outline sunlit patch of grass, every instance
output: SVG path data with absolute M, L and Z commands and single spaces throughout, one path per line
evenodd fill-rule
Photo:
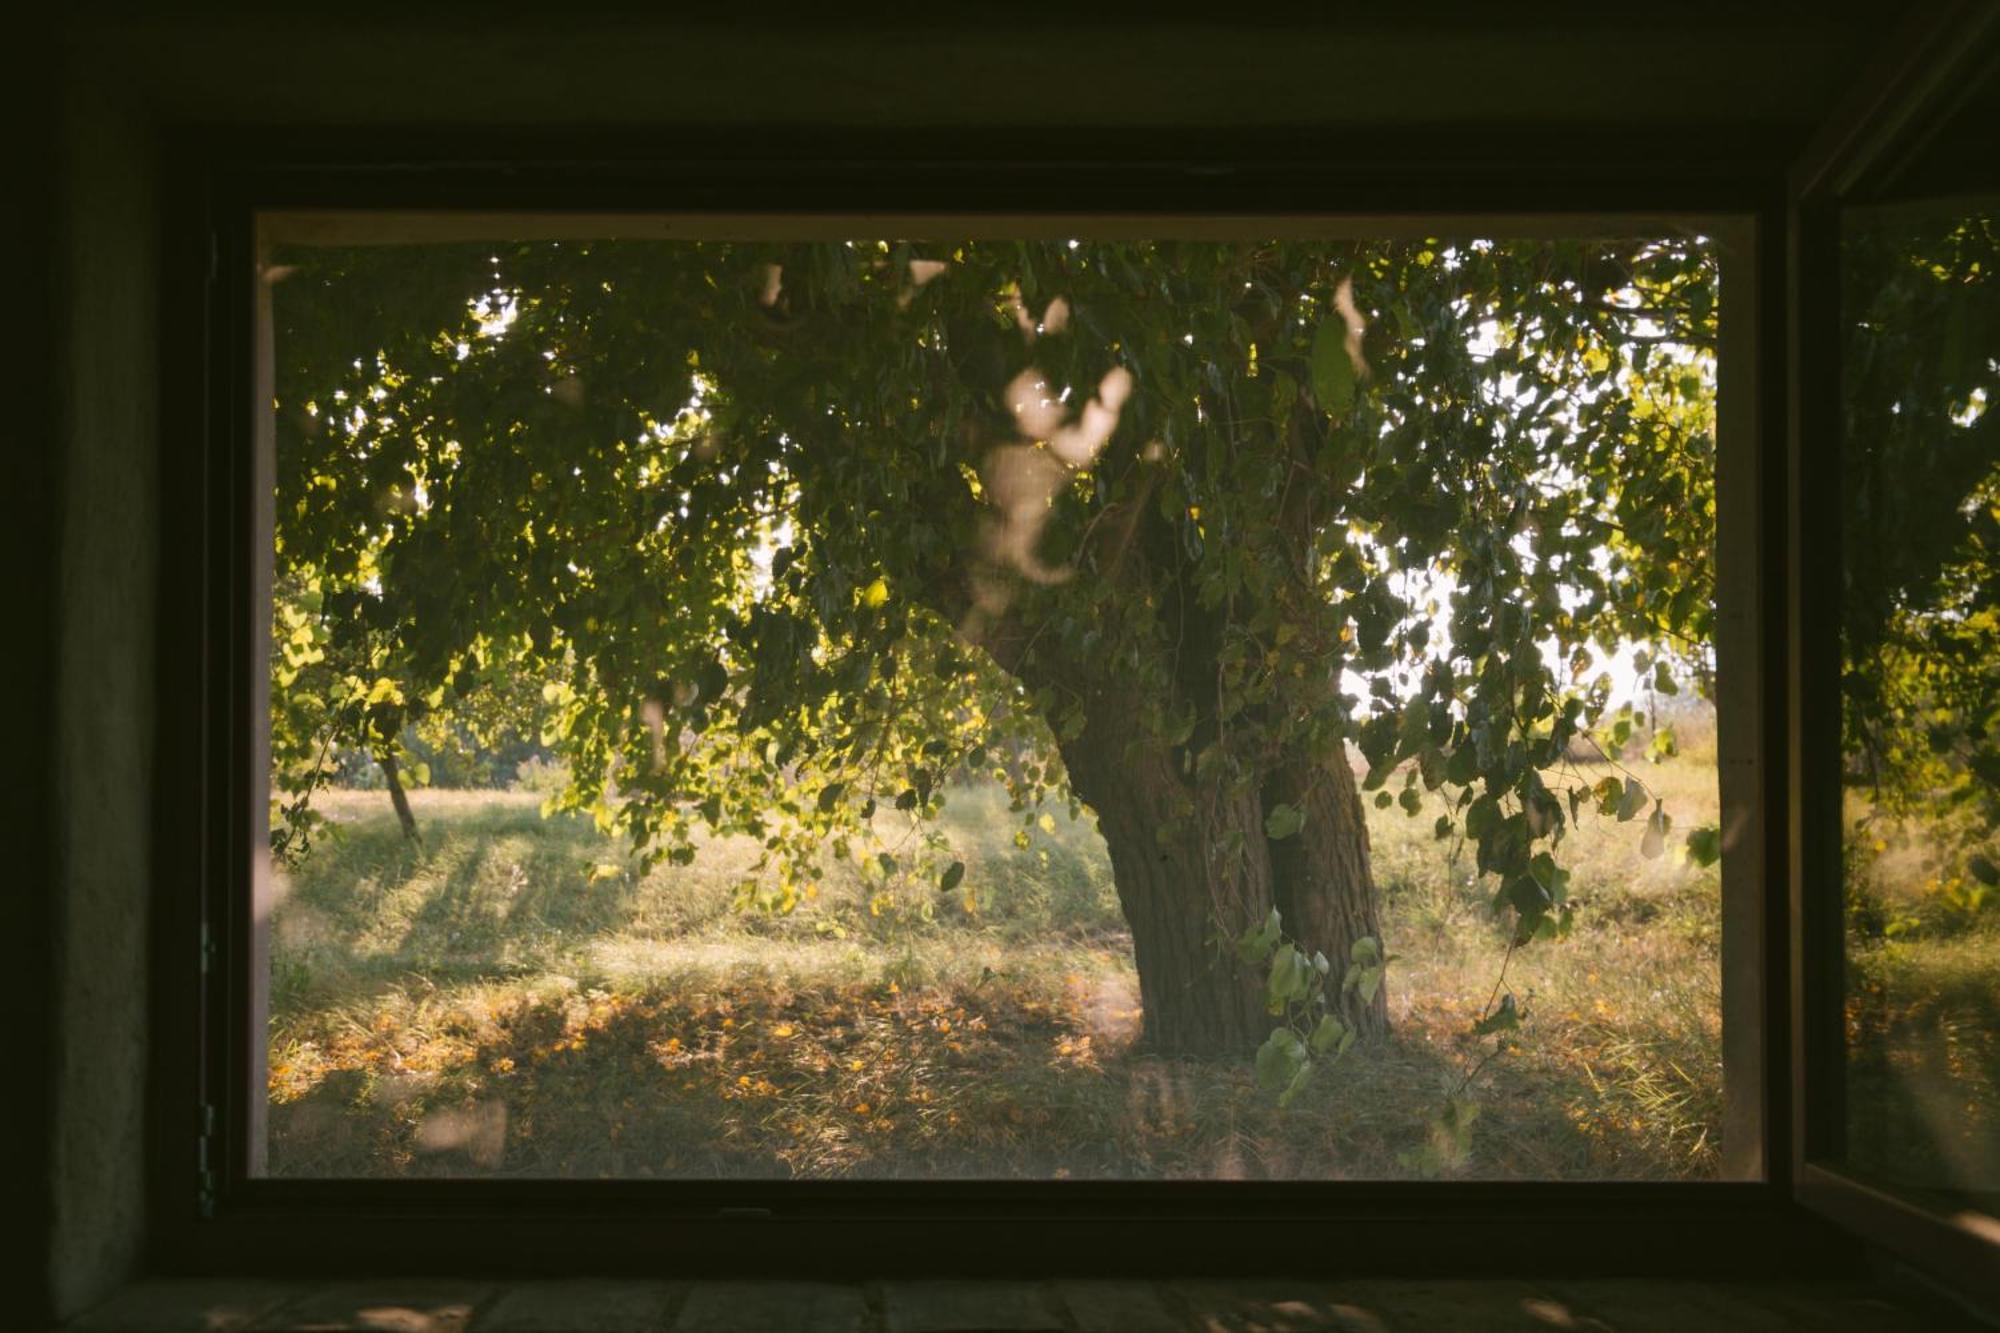
M 1850 944 L 1847 999 L 1848 1151 L 1855 1164 L 1907 1184 L 1943 1188 L 1980 1187 L 1993 1197 L 1992 1181 L 2000 1181 L 2000 981 L 2000 927 L 1990 926 L 1951 936 Z
M 533 795 L 416 792 L 422 846 L 404 844 L 380 793 L 330 793 L 324 805 L 341 827 L 290 879 L 274 923 L 271 1169 L 285 1175 L 386 1175 L 1380 1178 L 1408 1174 L 1400 1155 L 1423 1139 L 1426 1118 L 1474 1068 L 1482 1112 L 1465 1176 L 1666 1178 L 1714 1174 L 1720 1106 L 1716 874 L 1638 854 L 1639 825 L 1589 820 L 1563 844 L 1581 908 L 1572 938 L 1512 955 L 1468 863 L 1399 810 L 1369 813 L 1391 963 L 1392 1039 L 1355 1048 L 1284 1112 L 1254 1086 L 1249 1063 L 1168 1061 L 1137 1052 L 1138 992 L 1107 863 L 1087 817 L 1019 848 L 998 792 L 954 791 L 943 824 L 982 904 L 976 916 L 942 902 L 930 919 L 872 917 L 857 886 L 832 881 L 817 900 L 782 918 L 735 911 L 732 887 L 756 858 L 752 844 L 713 843 L 689 866 L 640 874 L 584 820 L 541 820 Z M 1714 768 L 1675 761 L 1646 771 L 1682 828 L 1714 819 Z M 1501 977 L 1529 1015 L 1515 1048 L 1490 1061 L 1470 1030 Z M 627 863 L 625 873 L 592 878 L 591 866 Z

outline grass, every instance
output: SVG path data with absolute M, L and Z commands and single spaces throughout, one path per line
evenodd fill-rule
M 1848 1159 L 1855 1165 L 1899 1183 L 1978 1196 L 1989 1211 L 2000 1207 L 2000 931 L 1990 926 L 1954 937 L 1888 942 L 1851 951 L 1847 1005 L 1848 1069 Z
M 870 913 L 857 883 L 833 882 L 790 917 L 738 913 L 732 889 L 754 859 L 754 845 L 719 841 L 689 866 L 637 875 L 586 820 L 540 818 L 533 794 L 417 791 L 422 847 L 404 844 L 380 792 L 330 792 L 323 801 L 340 828 L 285 880 L 273 923 L 270 1170 L 286 1176 L 1397 1178 L 1449 1090 L 1468 1079 L 1481 1107 L 1470 1154 L 1454 1173 L 1471 1178 L 1699 1179 L 1717 1173 L 1721 1100 L 1717 875 L 1639 852 L 1639 825 L 1587 818 L 1563 845 L 1582 910 L 1571 938 L 1509 954 L 1469 860 L 1431 837 L 1430 818 L 1370 810 L 1371 838 L 1390 954 L 1391 1039 L 1356 1048 L 1283 1112 L 1255 1088 L 1248 1062 L 1177 1062 L 1137 1053 L 1138 992 L 1106 859 L 1087 815 L 1019 848 L 997 791 L 955 792 L 943 821 L 980 908 L 933 897 L 931 915 Z M 1645 773 L 1684 827 L 1716 817 L 1713 758 L 1689 753 Z M 1529 1016 L 1516 1047 L 1481 1064 L 1494 1042 L 1468 1033 L 1498 984 L 1512 989 Z
M 1893 1183 L 1949 1193 L 2000 1212 L 2000 899 L 1965 871 L 1968 832 L 1989 858 L 2000 854 L 1991 834 L 1946 807 L 1901 822 L 1880 818 L 1862 792 L 1848 794 L 1849 847 L 1847 972 L 1845 995 L 1847 1161 Z

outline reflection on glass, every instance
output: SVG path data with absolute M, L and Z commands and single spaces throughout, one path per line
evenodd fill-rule
M 2000 1197 L 2000 425 L 2000 292 L 1992 281 L 2000 254 L 2000 203 L 1989 200 L 1857 214 L 1844 236 L 1843 298 L 1846 309 L 1843 628 L 1847 933 L 1847 1163 L 1897 1184 L 1979 1199 L 1990 1212 Z
M 290 1176 L 1298 1178 L 1434 1176 L 1689 1178 L 1716 1174 L 1721 1096 L 1717 797 L 1712 697 L 1715 253 L 1700 237 L 1586 242 L 1009 240 L 302 246 L 269 255 L 276 439 L 268 1170 Z

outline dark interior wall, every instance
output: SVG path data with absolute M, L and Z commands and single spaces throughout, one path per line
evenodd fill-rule
M 1320 14 L 1288 22 L 1282 5 L 1205 22 L 1108 20 L 1067 4 L 989 6 L 989 18 L 872 17 L 798 5 L 762 11 L 756 24 L 719 22 L 703 7 L 661 12 L 600 6 L 513 6 L 494 3 L 379 7 L 288 6 L 189 21 L 184 12 L 89 28 L 92 62 L 130 68 L 160 105 L 190 120 L 255 119 L 271 125 L 638 125 L 662 130 L 663 141 L 706 125 L 1016 128 L 1038 132 L 1020 144 L 1024 156 L 1062 152 L 1061 131 L 1079 126 L 1328 127 L 1356 133 L 1392 127 L 1634 127 L 1793 126 L 1813 120 L 1849 72 L 1856 45 L 1853 22 L 1806 6 L 1683 5 L 1607 15 L 1605 5 L 1543 4 L 1526 13 L 1442 0 L 1416 20 L 1392 7 L 1355 7 L 1330 23 Z
M 1235 134 L 1252 154 L 1278 145 L 1325 159 L 1369 147 L 1386 128 L 1423 134 L 1438 148 L 1501 142 L 1533 125 L 1540 145 L 1632 127 L 1707 138 L 1734 151 L 1801 140 L 1866 48 L 1832 17 L 1743 18 L 1721 39 L 1696 13 L 1643 23 L 1559 13 L 1528 26 L 1495 23 L 1490 6 L 1400 24 L 1376 18 L 1323 27 L 1229 24 L 1172 27 L 1015 21 L 970 28 L 898 25 L 674 26 L 566 9 L 560 22 L 500 22 L 495 4 L 419 19 L 381 9 L 344 23 L 270 11 L 157 20 L 85 15 L 18 49 L 32 53 L 8 94 L 22 101 L 14 215 L 27 263 L 17 293 L 50 318 L 18 361 L 24 383 L 49 386 L 11 419 L 29 444 L 9 452 L 8 539 L 27 575 L 24 752 L 33 756 L 7 817 L 21 820 L 25 891 L 7 904 L 20 939 L 46 942 L 12 979 L 35 1021 L 29 1055 L 47 1071 L 46 1096 L 24 1099 L 29 1188 L 17 1200 L 43 1245 L 14 1251 L 58 1314 L 84 1307 L 144 1263 L 146 985 L 153 752 L 163 149 L 178 132 L 397 126 L 444 129 L 620 125 L 671 149 L 713 126 L 772 133 L 866 126 L 893 153 L 899 130 L 977 130 L 1023 157 L 1068 154 L 1067 130 L 1096 126 L 1099 143 L 1163 145 L 1162 125 Z
M 25 705 L 16 708 L 9 726 L 8 768 L 0 792 L 0 845 L 8 849 L 8 867 L 0 882 L 0 936 L 13 944 L 8 967 L 0 968 L 0 1002 L 11 1016 L 9 1061 L 16 1074 L 8 1096 L 0 1099 L 0 1123 L 12 1167 L 4 1214 L 17 1238 L 46 1235 L 53 1201 L 48 1165 L 49 1130 L 54 1117 L 53 1081 L 47 1077 L 54 1049 L 49 945 L 53 938 L 53 795 L 48 784 L 55 732 L 44 706 L 53 692 L 56 614 L 53 500 L 58 462 L 53 395 L 46 391 L 58 362 L 50 343 L 57 303 L 50 263 L 54 233 L 55 116 L 47 67 L 31 64 L 0 84 L 0 110 L 10 128 L 9 167 L 15 198 L 0 210 L 0 250 L 13 318 L 6 322 L 5 357 L 14 386 L 0 444 L 0 564 L 13 578 L 8 601 L 17 639 L 0 661 L 0 684 Z M 14 1314 L 26 1325 L 47 1319 L 47 1275 L 43 1245 L 20 1240 L 0 1248 L 0 1280 L 14 1296 Z
M 79 1309 L 135 1268 L 143 1247 L 148 922 L 152 807 L 158 436 L 158 141 L 141 110 L 87 84 L 67 89 L 62 99 L 52 272 L 61 300 L 54 330 L 56 423 L 63 445 L 58 469 L 54 737 L 55 1007 L 59 1027 L 50 1065 L 55 1110 L 47 1166 L 52 1184 L 47 1281 L 58 1312 Z

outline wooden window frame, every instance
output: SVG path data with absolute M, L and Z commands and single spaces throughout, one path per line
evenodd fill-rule
M 1692 157 L 1686 143 L 1634 144 L 1630 135 L 1545 156 L 1456 157 L 1457 146 L 1421 142 L 1264 144 L 1148 131 L 1072 146 L 1061 156 L 1021 161 L 1012 136 L 855 136 L 779 143 L 712 136 L 674 147 L 539 136 L 325 135 L 308 144 L 193 134 L 177 145 L 168 257 L 157 869 L 151 1223 L 157 1266 L 166 1271 L 603 1271 L 876 1274 L 1249 1272 L 1322 1266 L 1378 1273 L 1640 1272 L 1763 1275 L 1851 1266 L 1855 1245 L 1798 1206 L 1794 1044 L 1795 735 L 1796 590 L 1798 470 L 1787 458 L 1792 299 L 1786 258 L 1798 221 L 1765 153 Z M 254 595 L 270 532 L 258 522 L 257 324 L 253 263 L 257 217 L 344 209 L 450 218 L 479 214 L 806 218 L 947 216 L 995 222 L 1138 219 L 1159 232 L 1248 217 L 1275 225 L 1331 218 L 1380 232 L 1468 224 L 1495 236 L 1630 229 L 1637 219 L 1694 219 L 1726 238 L 1718 473 L 1719 671 L 1733 752 L 1723 755 L 1727 815 L 1748 831 L 1725 855 L 1725 986 L 1751 1015 L 1724 1028 L 1732 1060 L 1754 1059 L 1754 1093 L 1733 1132 L 1754 1134 L 1759 1179 L 1721 1182 L 1187 1182 L 289 1181 L 250 1177 L 251 874 L 265 615 Z
M 1863 205 L 1919 151 L 1976 77 L 1994 78 L 2000 66 L 2000 7 L 1961 2 L 1928 5 L 1912 15 L 1869 79 L 1798 157 L 1787 180 L 1787 488 L 1784 656 L 1792 690 L 1783 760 L 1793 796 L 1787 810 L 1791 1000 L 1791 1174 L 1801 1206 L 1962 1292 L 2000 1308 L 2000 1221 L 1873 1174 L 1846 1161 L 1844 874 L 1842 864 L 1842 733 L 1839 579 L 1824 573 L 1841 569 L 1842 334 L 1840 232 L 1843 209 Z

